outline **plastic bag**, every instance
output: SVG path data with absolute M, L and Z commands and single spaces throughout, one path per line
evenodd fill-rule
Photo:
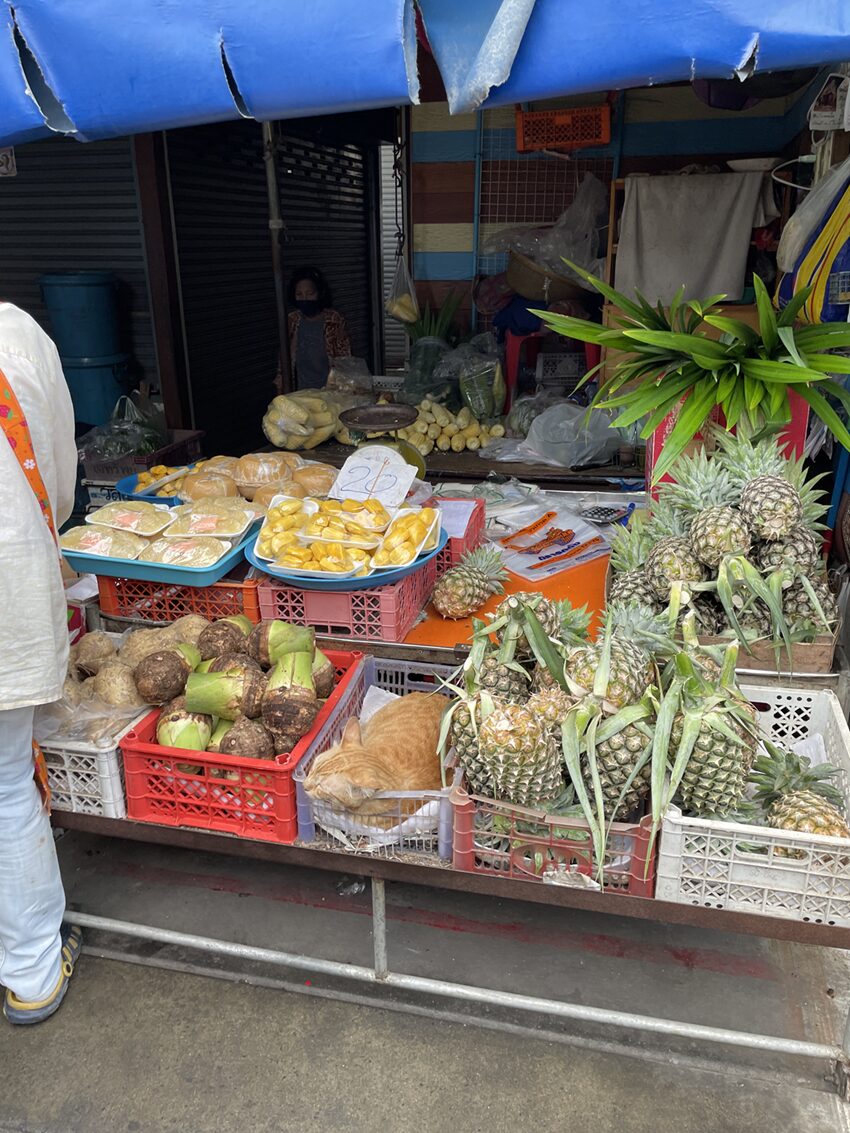
M 355 393 L 371 393 L 373 384 L 370 370 L 364 359 L 352 356 L 331 359 L 331 366 L 326 385 L 326 389 L 342 392 Z
M 94 458 L 113 459 L 132 454 L 140 455 L 157 451 L 168 443 L 168 433 L 162 412 L 142 393 L 135 391 L 130 395 L 119 398 L 109 422 L 90 431 L 79 440 L 78 447 L 80 459 Z
M 553 392 L 542 392 L 532 396 L 521 398 L 515 402 L 508 415 L 505 423 L 507 432 L 512 437 L 525 438 L 535 418 L 545 410 L 564 401 L 562 396 Z
M 397 399 L 408 404 L 418 404 L 423 398 L 433 396 L 437 391 L 446 392 L 447 381 L 438 373 L 438 363 L 451 349 L 444 340 L 433 337 L 421 337 L 414 342 L 411 351 L 410 368 Z
M 418 321 L 420 313 L 416 291 L 405 261 L 402 256 L 398 256 L 393 279 L 389 294 L 385 302 L 385 310 L 389 316 L 403 323 L 411 324 Z
M 543 458 L 560 466 L 571 468 L 609 461 L 619 449 L 620 433 L 611 426 L 614 414 L 595 408 L 586 421 L 586 408 L 569 402 L 562 402 L 549 408 L 535 418 L 531 425 L 526 439 L 519 444 L 518 450 L 526 454 L 526 458 Z

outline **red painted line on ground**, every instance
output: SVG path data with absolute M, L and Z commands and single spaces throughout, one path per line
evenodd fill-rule
M 395 905 L 387 901 L 387 919 L 392 922 L 418 925 L 450 932 L 474 934 L 567 951 L 583 951 L 596 955 L 742 977 L 774 981 L 779 978 L 775 966 L 759 958 L 715 950 L 643 943 L 634 939 L 599 933 L 543 929 L 520 922 L 482 921 L 419 907 Z M 324 895 L 300 886 L 248 881 L 224 875 L 189 873 L 113 860 L 98 861 L 98 870 L 134 880 L 144 885 L 204 889 L 283 903 L 360 915 L 371 915 L 371 902 L 365 896 L 341 897 L 334 891 Z

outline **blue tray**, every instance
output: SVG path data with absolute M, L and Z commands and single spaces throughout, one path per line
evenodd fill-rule
M 246 550 L 245 557 L 257 569 L 298 589 L 325 591 L 347 591 L 372 588 L 394 584 L 418 570 L 437 555 L 447 545 L 448 533 L 442 529 L 437 546 L 431 551 L 420 555 L 412 564 L 392 570 L 382 570 L 365 577 L 340 579 L 324 579 L 288 574 L 283 570 L 274 568 L 270 563 L 256 556 L 253 545 Z
M 177 567 L 122 558 L 112 558 L 84 553 L 63 550 L 62 554 L 71 568 L 77 572 L 120 578 L 134 579 L 178 585 L 206 586 L 218 581 L 226 575 L 241 562 L 247 549 L 256 540 L 257 522 L 249 528 L 244 538 L 212 566 L 203 568 Z
M 184 501 L 179 497 L 160 497 L 153 493 L 135 492 L 138 481 L 138 474 L 133 474 L 122 478 L 116 482 L 115 489 L 124 499 L 140 500 L 152 503 L 175 507 L 181 505 Z M 195 467 L 195 462 L 186 466 L 191 469 Z

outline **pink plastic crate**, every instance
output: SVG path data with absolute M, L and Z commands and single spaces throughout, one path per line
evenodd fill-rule
M 474 502 L 474 507 L 463 536 L 449 538 L 445 548 L 436 555 L 436 578 L 438 579 L 450 569 L 456 566 L 467 552 L 480 546 L 484 541 L 486 517 L 486 508 L 484 499 L 476 499 L 472 501 L 456 499 L 451 497 L 434 497 L 427 501 L 428 506 L 439 506 L 441 502 Z
M 436 557 L 409 576 L 392 585 L 342 592 L 316 591 L 287 586 L 268 579 L 260 582 L 258 589 L 260 615 L 262 619 L 279 619 L 295 624 L 313 626 L 319 635 L 398 642 L 405 638 L 429 600 L 436 578 Z

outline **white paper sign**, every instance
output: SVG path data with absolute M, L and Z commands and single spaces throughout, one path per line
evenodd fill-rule
M 378 499 L 387 510 L 396 509 L 404 501 L 416 475 L 416 470 L 394 449 L 381 445 L 370 445 L 359 449 L 347 459 L 329 492 L 330 497 L 338 500 L 347 499 L 364 500 L 368 498 Z

